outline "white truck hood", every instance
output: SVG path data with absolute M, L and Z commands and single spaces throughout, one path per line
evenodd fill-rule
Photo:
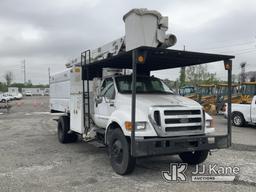
M 162 94 L 137 94 L 136 97 L 136 113 L 138 118 L 140 117 L 143 119 L 147 118 L 147 116 L 149 113 L 151 107 L 154 106 L 160 106 L 158 105 L 167 106 L 182 106 L 195 107 L 202 108 L 200 104 L 193 100 L 178 95 Z M 131 94 L 118 94 L 116 98 L 117 105 L 116 106 L 123 111 L 127 111 L 131 112 L 131 98 L 132 98 Z
M 195 101 L 188 98 L 177 95 L 163 94 L 137 94 L 136 97 L 136 101 L 137 107 L 142 108 L 146 107 L 148 108 L 154 105 L 178 105 L 187 106 L 192 107 L 190 106 L 196 107 L 200 107 L 200 104 Z M 131 94 L 119 94 L 118 97 L 119 102 L 123 102 L 127 105 L 131 105 Z

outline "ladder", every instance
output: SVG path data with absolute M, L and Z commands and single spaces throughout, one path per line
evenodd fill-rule
M 89 50 L 87 50 L 81 53 L 81 59 L 82 77 L 82 85 L 83 91 L 82 95 L 83 99 L 83 112 L 84 128 L 86 136 L 91 127 L 91 122 L 90 124 L 91 119 L 90 112 L 90 96 L 89 79 L 89 69 L 87 66 L 87 64 L 91 63 L 91 51 Z M 86 79 L 86 83 L 87 87 L 85 91 L 85 81 Z

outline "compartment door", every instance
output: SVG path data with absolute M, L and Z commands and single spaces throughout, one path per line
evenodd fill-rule
M 76 94 L 72 93 L 74 94 L 71 94 L 70 103 L 70 128 L 71 130 L 81 134 L 84 133 L 84 126 L 83 111 L 83 107 L 82 94 L 80 93 Z

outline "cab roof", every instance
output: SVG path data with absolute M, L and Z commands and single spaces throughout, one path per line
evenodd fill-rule
M 216 86 L 213 84 L 200 84 L 196 86 L 201 87 L 207 88 L 210 87 L 211 88 Z
M 240 84 L 245 85 L 256 85 L 256 82 L 243 82 Z
M 228 84 L 224 83 L 220 83 L 220 84 L 215 85 L 218 87 L 228 87 Z M 239 86 L 237 85 L 239 84 L 233 84 L 230 86 L 235 87 Z

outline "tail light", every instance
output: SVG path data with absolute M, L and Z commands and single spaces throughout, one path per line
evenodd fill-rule
M 228 105 L 224 104 L 221 110 L 221 111 L 225 112 L 227 107 L 227 106 Z

